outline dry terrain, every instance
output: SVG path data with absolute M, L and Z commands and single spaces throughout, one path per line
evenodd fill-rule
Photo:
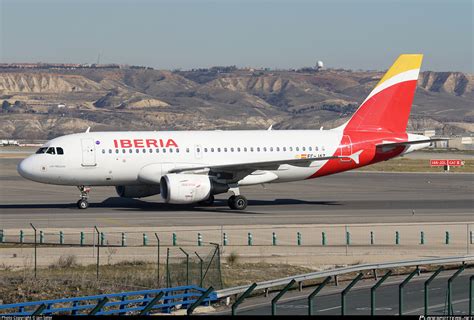
M 266 128 L 272 124 L 277 129 L 299 128 L 312 129 L 321 127 L 330 128 L 342 123 L 358 106 L 383 75 L 381 71 L 356 71 L 332 69 L 317 71 L 253 71 L 231 68 L 188 71 L 174 71 L 143 69 L 108 69 L 81 68 L 72 70 L 62 69 L 1 69 L 0 74 L 0 101 L 2 108 L 0 115 L 0 136 L 5 138 L 26 139 L 48 139 L 64 134 L 83 131 L 89 126 L 94 130 L 158 130 Z M 457 72 L 435 72 L 425 71 L 420 76 L 409 126 L 409 130 L 436 129 L 443 134 L 462 134 L 473 132 L 474 108 L 474 75 Z

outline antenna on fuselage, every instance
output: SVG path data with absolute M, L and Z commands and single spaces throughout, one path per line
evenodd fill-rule
M 90 131 L 90 127 L 88 127 L 85 132 L 85 133 L 89 133 Z

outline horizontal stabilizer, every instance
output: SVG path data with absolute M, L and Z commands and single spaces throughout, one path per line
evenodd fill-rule
M 436 138 L 432 139 L 428 139 L 412 141 L 400 142 L 393 142 L 378 144 L 377 147 L 388 147 L 407 146 L 417 144 L 432 143 L 430 142 L 441 141 L 447 141 L 450 139 L 446 138 Z

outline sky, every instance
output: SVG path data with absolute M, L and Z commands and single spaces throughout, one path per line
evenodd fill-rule
M 100 54 L 100 63 L 113 63 L 150 66 L 159 69 L 181 69 L 202 68 L 220 65 L 234 65 L 241 67 L 297 68 L 315 65 L 319 59 L 328 67 L 361 70 L 386 70 L 400 53 L 424 53 L 424 70 L 474 72 L 473 61 L 474 50 L 473 45 L 473 0 L 358 0 L 294 1 L 230 0 L 210 1 L 80 0 L 0 0 L 0 62 L 96 63 Z

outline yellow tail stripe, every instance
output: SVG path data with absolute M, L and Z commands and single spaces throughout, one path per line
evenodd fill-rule
M 423 56 L 423 54 L 401 54 L 394 63 L 379 82 L 376 87 L 380 85 L 385 81 L 401 73 L 405 72 L 409 70 L 418 69 L 421 67 Z

